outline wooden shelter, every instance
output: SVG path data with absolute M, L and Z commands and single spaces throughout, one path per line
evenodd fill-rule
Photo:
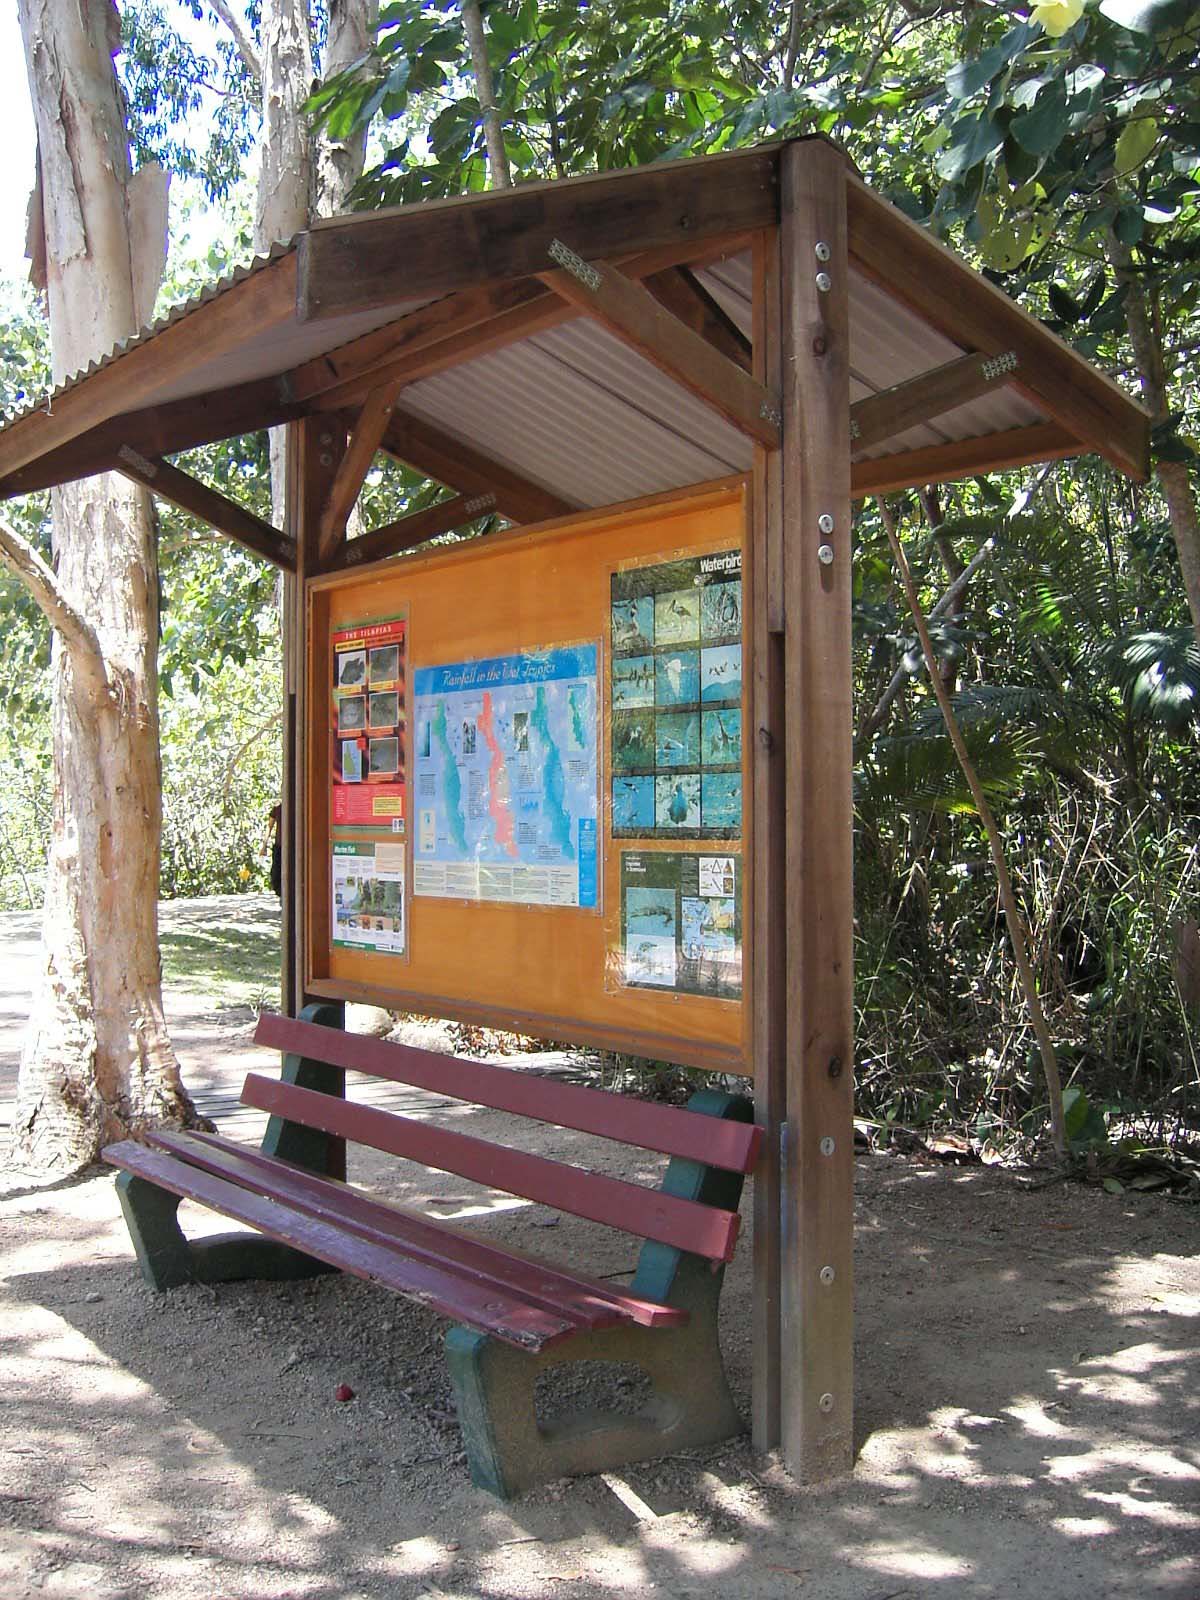
M 0 490 L 6 498 L 101 471 L 121 471 L 286 571 L 285 1002 L 292 1015 L 307 998 L 366 999 L 752 1074 L 766 1142 L 755 1194 L 754 1435 L 808 1480 L 848 1471 L 852 1458 L 851 503 L 856 497 L 1093 451 L 1139 478 L 1147 470 L 1148 418 L 1120 389 L 863 183 L 839 149 L 820 138 L 321 222 L 163 319 L 0 429 Z M 630 837 L 611 810 L 613 689 L 599 672 L 599 882 L 591 899 L 531 908 L 477 894 L 411 896 L 422 804 L 370 813 L 379 846 L 397 852 L 412 942 L 401 961 L 376 948 L 335 948 L 330 861 L 341 701 L 336 642 L 397 604 L 417 666 L 594 639 L 604 660 L 615 577 L 652 561 L 736 547 L 744 556 L 744 680 L 736 707 L 747 731 L 735 768 L 744 828 L 715 830 L 744 884 L 738 937 L 744 984 L 735 1000 L 630 985 L 611 949 Z M 288 426 L 288 525 L 276 529 L 168 460 L 189 447 L 279 424 Z M 378 450 L 453 491 L 438 504 L 347 540 L 346 522 Z M 491 510 L 514 527 L 457 547 L 417 548 Z M 394 721 L 416 767 L 411 713 Z M 669 848 L 649 822 L 649 856 Z M 679 859 L 702 847 L 682 828 Z

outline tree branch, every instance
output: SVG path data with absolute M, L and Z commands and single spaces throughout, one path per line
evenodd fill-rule
M 56 574 L 36 549 L 4 519 L 0 517 L 0 562 L 22 581 L 52 626 L 59 634 L 67 649 L 73 672 L 82 685 L 97 699 L 107 696 L 110 684 L 98 635 L 85 617 L 75 608 L 62 589 Z
M 225 24 L 246 67 L 256 82 L 261 82 L 262 73 L 261 64 L 257 53 L 248 35 L 231 10 L 226 0 L 208 0 L 208 4 L 221 22 Z

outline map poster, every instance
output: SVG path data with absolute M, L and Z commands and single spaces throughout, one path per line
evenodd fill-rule
M 419 669 L 414 672 L 414 891 L 417 895 L 540 905 L 594 907 L 598 904 L 597 833 L 597 644 L 587 644 Z
M 331 823 L 335 826 L 373 826 L 405 831 L 405 619 L 393 617 L 348 624 L 332 632 L 332 691 L 331 695 L 332 789 Z
M 334 842 L 332 853 L 332 944 L 336 947 L 400 955 L 406 951 L 405 846 L 402 842 L 390 843 L 342 839 Z
M 623 851 L 621 857 L 621 974 L 624 985 L 733 1000 L 742 998 L 742 962 L 741 855 Z
M 610 773 L 612 834 L 617 839 L 739 839 L 742 831 L 742 554 L 735 549 L 617 571 L 611 577 Z

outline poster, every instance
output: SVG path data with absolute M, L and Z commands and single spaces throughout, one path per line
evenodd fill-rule
M 623 851 L 621 857 L 621 975 L 624 985 L 735 1000 L 742 995 L 741 855 Z
M 335 947 L 402 955 L 406 951 L 405 844 L 341 839 L 333 843 L 332 864 L 332 897 L 333 919 L 332 942 Z
M 597 846 L 597 644 L 588 644 L 420 669 L 414 673 L 414 894 L 539 905 L 596 907 L 598 899 Z
M 405 621 L 400 616 L 348 624 L 332 634 L 332 678 L 331 715 L 333 747 L 331 820 L 334 826 L 373 826 L 405 831 Z
M 615 838 L 740 838 L 742 829 L 742 553 L 737 549 L 614 572 L 611 581 L 610 763 L 612 832 Z

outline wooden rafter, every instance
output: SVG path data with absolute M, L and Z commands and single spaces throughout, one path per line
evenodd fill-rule
M 302 409 L 290 401 L 280 378 L 272 377 L 115 416 L 39 457 L 0 480 L 0 499 L 30 492 L 116 468 L 118 450 L 125 445 L 150 460 L 298 419 Z
M 1014 385 L 1087 447 L 1098 451 L 1125 473 L 1144 479 L 1148 469 L 1149 426 L 1146 413 L 1133 399 L 982 276 L 973 273 L 929 233 L 852 176 L 848 186 L 849 247 L 854 265 L 924 320 L 963 347 L 993 356 L 1012 351 L 1021 363 Z
M 295 571 L 295 551 L 292 543 L 270 524 L 236 502 L 164 460 L 148 458 L 125 445 L 118 452 L 117 468 L 123 475 L 196 517 L 222 534 L 286 571 Z
M 548 254 L 561 264 L 561 271 L 543 273 L 543 278 L 558 294 L 604 324 L 613 333 L 727 419 L 734 427 L 771 449 L 779 446 L 779 415 L 777 401 L 748 372 L 661 305 L 648 288 L 602 262 L 584 261 L 574 250 L 555 239 Z
M 287 375 L 288 393 L 320 410 L 337 410 L 360 401 L 371 386 L 396 377 L 412 383 L 560 325 L 584 313 L 535 278 L 466 289 L 420 309 L 333 352 L 306 363 Z M 620 258 L 617 264 L 625 274 L 635 279 L 671 271 L 681 253 L 696 259 L 698 246 L 694 240 Z M 742 248 L 747 242 L 744 235 L 723 235 L 708 241 L 699 258 L 708 260 Z
M 990 472 L 1085 454 L 1089 447 L 1071 435 L 1055 421 L 1002 431 L 982 438 L 974 438 L 854 463 L 852 467 L 852 494 L 854 498 L 940 483 Z
M 701 248 L 709 236 L 772 225 L 777 218 L 778 148 L 757 150 L 506 189 L 464 200 L 456 199 L 316 223 L 300 240 L 299 308 L 303 320 L 315 320 L 532 274 L 541 270 L 552 239 L 566 236 L 588 259 L 606 259 L 667 245 Z
M 751 343 L 713 297 L 686 267 L 679 266 L 645 277 L 645 286 L 664 307 L 694 332 L 704 338 L 725 356 L 748 372 L 752 369 Z
M 438 536 L 452 531 L 473 520 L 497 509 L 496 496 L 492 493 L 471 496 L 457 495 L 401 517 L 348 541 L 336 558 L 330 564 L 327 570 L 334 572 L 394 556 Z
M 540 522 L 582 509 L 577 505 L 524 478 L 511 469 L 446 434 L 424 420 L 396 409 L 382 439 L 382 448 L 398 460 L 442 484 L 469 495 L 494 494 L 499 512 L 515 523 Z
M 121 413 L 151 404 L 154 393 L 164 388 L 164 376 L 203 368 L 295 317 L 296 260 L 289 252 L 225 289 L 206 304 L 168 324 L 150 338 L 115 357 L 56 396 L 48 406 L 22 418 L 0 432 L 0 484 L 21 468 Z M 121 439 L 114 442 L 111 465 Z
M 851 408 L 851 450 L 857 453 L 977 398 L 1000 384 L 1008 382 L 1019 363 L 1013 353 L 998 356 L 968 355 L 856 402 Z
M 347 520 L 357 500 L 367 473 L 388 427 L 401 386 L 398 380 L 371 390 L 359 415 L 352 425 L 346 450 L 338 466 L 320 518 L 318 537 L 318 563 L 322 566 L 328 562 L 345 539 Z

